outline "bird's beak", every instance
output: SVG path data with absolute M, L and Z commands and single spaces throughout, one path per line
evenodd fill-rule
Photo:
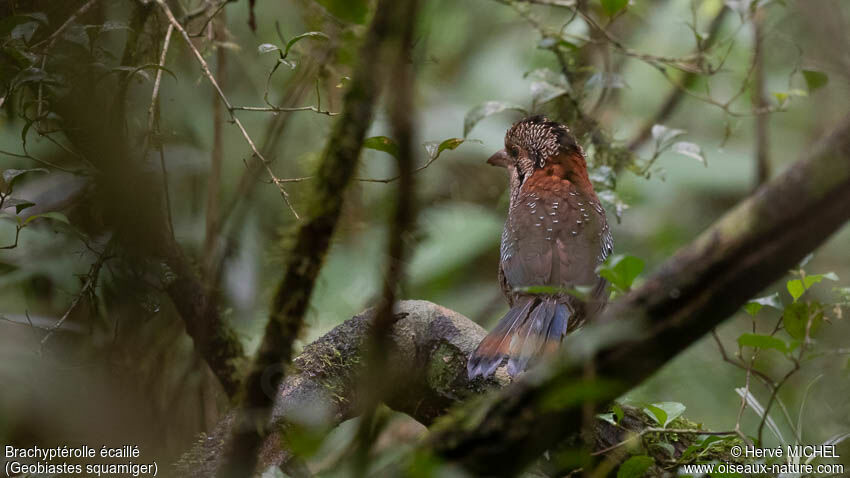
M 506 151 L 503 149 L 497 152 L 490 157 L 487 161 L 487 163 L 496 166 L 503 167 L 507 167 L 509 161 L 509 157 Z

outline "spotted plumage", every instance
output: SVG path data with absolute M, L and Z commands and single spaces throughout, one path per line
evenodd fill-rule
M 565 126 L 538 116 L 525 119 L 513 125 L 506 133 L 505 149 L 492 156 L 487 162 L 508 169 L 511 195 L 508 216 L 502 236 L 499 280 L 511 309 L 469 358 L 468 370 L 471 377 L 491 374 L 507 357 L 509 374 L 515 375 L 543 356 L 555 351 L 565 335 L 599 313 L 605 302 L 606 282 L 595 274 L 596 266 L 612 252 L 612 241 L 604 211 L 588 177 L 583 151 Z M 591 292 L 584 302 L 567 291 L 581 286 L 590 286 Z M 544 293 L 533 292 L 538 286 L 543 286 Z

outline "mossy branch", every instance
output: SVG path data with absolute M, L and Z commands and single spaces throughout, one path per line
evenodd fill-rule
M 393 353 L 387 360 L 389 367 L 385 380 L 393 385 L 394 393 L 385 398 L 387 405 L 394 410 L 407 414 L 421 423 L 431 425 L 460 403 L 479 396 L 474 402 L 488 401 L 487 393 L 510 383 L 508 377 L 499 370 L 496 377 L 469 382 L 465 365 L 468 357 L 486 333 L 481 327 L 458 313 L 427 301 L 410 301 L 397 302 L 397 319 L 390 335 Z M 362 387 L 359 382 L 365 363 L 362 346 L 368 341 L 377 310 L 369 309 L 341 324 L 308 346 L 294 361 L 294 366 L 277 391 L 272 419 L 273 431 L 265 439 L 259 454 L 259 470 L 279 465 L 291 476 L 299 476 L 299 469 L 293 466 L 298 437 L 306 430 L 322 433 L 359 414 L 362 409 Z M 624 417 L 615 425 L 600 419 L 594 422 L 592 448 L 603 453 L 615 465 L 632 453 L 648 453 L 660 465 L 679 459 L 685 449 L 703 434 L 727 434 L 735 432 L 712 432 L 699 429 L 698 425 L 680 417 L 670 424 L 671 430 L 659 431 L 645 412 L 623 405 Z M 229 445 L 228 441 L 235 426 L 242 426 L 235 413 L 229 413 L 209 435 L 202 436 L 192 450 L 185 454 L 178 465 L 177 475 L 197 478 L 214 476 Z M 733 461 L 721 444 L 710 449 L 713 456 Z M 672 456 L 652 444 L 671 441 L 676 451 Z

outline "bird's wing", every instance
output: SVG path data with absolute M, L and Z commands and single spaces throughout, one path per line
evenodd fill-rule
M 521 287 L 551 284 L 551 278 L 553 250 L 551 246 L 552 241 L 547 239 L 547 225 L 545 219 L 540 221 L 539 216 L 532 215 L 540 212 L 534 208 L 530 208 L 528 203 L 514 204 L 514 210 L 509 216 L 502 239 L 501 256 L 501 267 L 506 283 L 512 290 Z

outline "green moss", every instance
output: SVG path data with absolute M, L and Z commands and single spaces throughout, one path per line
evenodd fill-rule
M 431 389 L 441 392 L 451 390 L 454 379 L 459 376 L 465 366 L 465 355 L 455 346 L 443 342 L 438 347 L 433 354 L 428 366 L 427 373 L 427 381 Z

